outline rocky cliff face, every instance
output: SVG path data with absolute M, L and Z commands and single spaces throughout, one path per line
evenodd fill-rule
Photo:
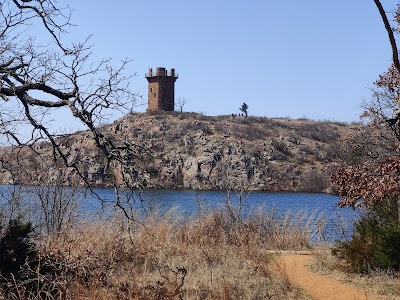
M 326 122 L 316 122 L 308 120 L 300 120 L 221 116 L 210 117 L 192 113 L 145 113 L 128 115 L 102 128 L 103 134 L 113 137 L 117 140 L 136 144 L 137 156 L 132 158 L 131 163 L 147 186 L 153 188 L 229 189 L 234 190 L 243 189 L 281 191 L 325 191 L 328 186 L 328 175 L 349 156 L 351 146 L 348 142 L 357 132 L 356 126 Z M 88 132 L 80 132 L 60 138 L 59 143 L 68 154 L 69 159 L 82 162 L 82 171 L 92 185 L 105 186 L 111 183 L 105 159 L 95 147 Z M 18 168 L 23 169 L 23 175 L 19 175 L 10 168 L 3 168 L 0 173 L 0 183 L 46 184 L 46 180 L 55 180 L 60 166 L 48 163 L 46 159 L 39 161 L 31 151 L 24 150 L 19 153 Z M 70 185 L 77 179 L 77 174 L 64 168 L 62 173 Z M 37 152 L 45 153 L 50 160 L 49 145 L 43 144 L 34 146 Z M 122 180 L 114 170 L 114 180 Z

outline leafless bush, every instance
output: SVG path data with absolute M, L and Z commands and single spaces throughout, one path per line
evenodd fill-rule
M 240 131 L 235 133 L 237 134 L 236 135 L 246 140 L 251 140 L 249 141 L 256 140 L 260 140 L 264 138 L 265 138 L 266 133 L 264 131 L 253 124 L 248 124 L 248 125 L 240 127 Z
M 343 144 L 344 143 L 342 143 L 338 141 L 334 141 L 336 142 L 329 143 L 326 150 L 326 158 L 330 161 L 337 159 L 345 159 L 346 155 L 346 150 Z
M 291 152 L 284 141 L 274 138 L 272 140 L 272 146 L 273 146 L 275 150 L 274 154 L 274 158 L 277 160 L 287 160 L 288 157 L 292 156 L 292 154 Z
M 214 126 L 215 130 L 219 132 L 226 133 L 228 132 L 228 128 L 226 124 L 222 122 L 217 122 Z
M 300 190 L 302 190 L 310 192 L 322 192 L 326 190 L 328 186 L 329 180 L 329 175 L 326 171 L 316 170 L 310 170 L 302 174 L 301 179 L 301 185 Z
M 30 197 L 31 197 L 30 201 L 41 208 L 36 210 L 38 213 L 35 223 L 40 231 L 44 230 L 45 234 L 56 233 L 61 231 L 65 227 L 77 220 L 78 210 L 78 202 L 81 192 L 80 190 L 72 187 L 66 187 L 58 185 L 48 185 L 44 186 L 38 186 L 32 187 Z
M 275 139 L 273 139 L 272 142 L 272 146 L 277 150 L 283 153 L 284 154 L 288 154 L 288 148 L 285 142 L 281 140 Z
M 304 124 L 299 127 L 298 131 L 299 135 L 304 137 L 325 143 L 329 143 L 338 139 L 339 137 L 339 133 L 333 127 L 328 124 L 318 123 L 320 124 L 316 124 L 310 123 L 312 124 Z
M 305 154 L 306 155 L 312 156 L 316 155 L 316 153 L 314 149 L 313 149 L 308 145 L 300 145 L 299 147 L 299 151 Z
M 204 134 L 208 135 L 212 135 L 214 134 L 212 130 L 208 125 L 202 124 L 200 122 L 199 127 L 198 129 L 202 131 Z
M 9 220 L 16 219 L 20 215 L 24 215 L 28 212 L 29 208 L 21 201 L 23 197 L 24 193 L 23 187 L 14 185 L 10 185 L 6 187 L 5 186 L 1 189 L 0 196 L 0 222 L 1 228 L 5 228 L 4 224 L 8 224 Z
M 272 119 L 268 118 L 263 118 L 263 123 L 265 128 L 272 128 L 279 127 L 287 129 L 291 129 L 291 127 L 287 124 L 283 122 L 276 121 Z

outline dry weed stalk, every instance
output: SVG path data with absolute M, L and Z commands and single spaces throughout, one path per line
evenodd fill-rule
M 311 229 L 298 230 L 299 224 L 308 224 L 302 215 L 288 214 L 284 219 L 278 218 L 274 214 L 264 215 L 259 212 L 247 217 L 232 219 L 228 213 L 215 210 L 196 217 L 183 219 L 178 217 L 176 213 L 166 214 L 161 217 L 157 215 L 142 215 L 140 222 L 129 222 L 119 216 L 96 222 L 81 222 L 56 234 L 49 234 L 37 242 L 41 260 L 41 270 L 26 269 L 26 277 L 41 283 L 34 288 L 26 282 L 16 282 L 13 291 L 15 298 L 19 293 L 30 299 L 121 299 L 305 299 L 299 290 L 289 286 L 286 281 L 271 275 L 268 266 L 270 258 L 264 250 L 277 248 L 284 249 L 304 249 L 310 246 L 308 242 Z

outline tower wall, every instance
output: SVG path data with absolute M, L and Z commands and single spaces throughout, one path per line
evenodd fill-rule
M 174 111 L 174 84 L 178 76 L 175 72 L 175 70 L 171 69 L 169 74 L 165 68 L 157 68 L 154 74 L 151 67 L 145 77 L 148 81 L 148 106 L 147 111 Z

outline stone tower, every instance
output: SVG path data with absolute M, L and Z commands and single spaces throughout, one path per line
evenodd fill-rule
M 156 68 L 156 72 L 154 75 L 152 68 L 149 68 L 149 72 L 145 76 L 148 81 L 148 105 L 147 112 L 156 111 L 174 111 L 174 84 L 178 76 L 172 68 L 170 69 L 170 73 L 168 76 L 168 71 L 164 68 L 158 67 L 160 68 Z

